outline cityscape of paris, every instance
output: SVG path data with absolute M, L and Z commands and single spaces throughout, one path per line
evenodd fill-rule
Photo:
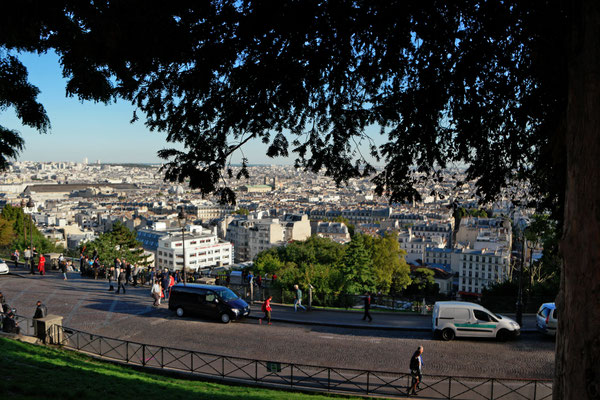
M 599 399 L 600 391 L 599 307 L 600 205 L 600 85 L 600 2 L 588 0 L 529 2 L 476 0 L 461 2 L 289 0 L 274 2 L 227 0 L 157 3 L 130 1 L 33 2 L 25 0 L 5 4 L 0 15 L 0 374 L 0 393 L 15 399 L 59 398 L 274 399 L 378 398 L 471 399 Z

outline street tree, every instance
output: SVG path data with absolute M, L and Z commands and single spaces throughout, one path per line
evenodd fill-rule
M 166 132 L 168 142 L 180 142 L 184 147 L 162 150 L 159 155 L 167 159 L 165 178 L 185 182 L 205 193 L 219 192 L 223 201 L 235 201 L 227 180 L 235 174 L 228 166 L 232 155 L 252 139 L 267 143 L 269 157 L 296 155 L 296 166 L 332 177 L 337 184 L 374 173 L 377 192 L 395 201 L 420 197 L 417 187 L 421 180 L 439 179 L 438 172 L 453 163 L 467 164 L 467 178 L 475 182 L 477 193 L 486 203 L 508 188 L 520 194 L 523 181 L 529 184 L 528 198 L 561 221 L 563 267 L 558 305 L 565 317 L 559 320 L 553 393 L 556 399 L 598 398 L 600 309 L 588 305 L 600 303 L 600 270 L 594 266 L 600 257 L 600 157 L 600 72 L 600 3 L 596 0 L 545 0 L 540 2 L 468 0 L 449 1 L 302 1 L 258 2 L 227 0 L 197 2 L 161 2 L 149 7 L 143 2 L 74 1 L 38 2 L 27 0 L 6 3 L 0 16 L 0 49 L 3 62 L 0 87 L 23 88 L 26 96 L 13 96 L 0 89 L 0 108 L 33 109 L 28 120 L 42 131 L 48 126 L 46 114 L 36 101 L 34 88 L 23 84 L 22 66 L 14 56 L 17 51 L 57 51 L 67 82 L 66 92 L 82 100 L 109 101 L 122 97 L 138 107 L 132 121 L 143 115 L 148 128 Z M 11 157 L 21 148 L 13 130 L 2 128 L 5 151 L 0 151 L 0 157 Z M 365 132 L 374 124 L 388 140 L 380 146 Z M 377 172 L 357 144 L 365 144 L 371 157 L 385 166 Z M 248 177 L 246 158 L 236 177 Z

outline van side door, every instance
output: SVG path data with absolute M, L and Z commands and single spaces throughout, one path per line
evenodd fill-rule
M 205 303 L 206 315 L 214 318 L 218 318 L 221 314 L 218 302 L 219 302 L 218 297 L 214 291 L 210 290 L 206 290 Z
M 477 336 L 488 337 L 495 337 L 496 333 L 497 325 L 498 325 L 497 320 L 486 312 L 481 310 L 473 310 L 473 314 L 475 318 L 475 322 L 473 328 Z
M 456 337 L 464 337 L 473 336 L 472 326 L 473 324 L 473 319 L 472 314 L 470 309 L 466 308 L 455 308 L 451 310 L 453 310 L 454 320 L 454 324 L 456 328 Z

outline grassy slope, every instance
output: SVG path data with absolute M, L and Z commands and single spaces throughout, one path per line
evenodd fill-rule
M 78 353 L 24 343 L 0 337 L 0 392 L 3 398 L 18 399 L 38 399 L 42 398 L 63 399 L 143 399 L 214 399 L 218 400 L 241 399 L 322 400 L 340 398 L 336 396 L 317 395 L 214 383 L 173 378 L 152 373 L 142 372 L 123 366 L 102 362 Z

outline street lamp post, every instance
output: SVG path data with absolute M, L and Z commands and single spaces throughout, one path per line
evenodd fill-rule
M 518 282 L 518 295 L 516 305 L 516 322 L 522 327 L 522 311 L 523 307 L 522 294 L 522 282 L 523 276 L 524 258 L 525 242 L 524 231 L 521 234 L 521 252 L 519 273 Z
M 34 261 L 33 240 L 33 221 L 31 213 L 30 216 L 30 267 L 30 274 L 35 274 L 34 267 Z M 34 207 L 34 203 L 31 197 L 30 197 L 28 201 L 27 206 L 28 208 L 32 208 Z
M 183 209 L 181 209 L 178 215 L 178 223 L 182 230 L 182 236 L 183 254 L 183 258 L 182 275 L 184 287 L 186 284 L 186 263 L 185 240 L 185 226 L 187 221 L 187 217 L 185 213 L 184 214 Z

